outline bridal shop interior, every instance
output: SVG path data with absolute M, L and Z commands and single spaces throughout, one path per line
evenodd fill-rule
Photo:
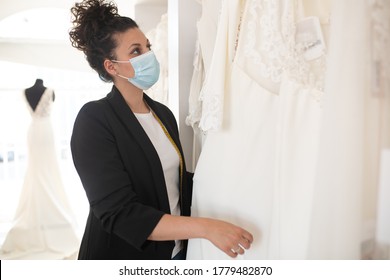
M 145 93 L 169 107 L 177 120 L 188 171 L 194 172 L 192 215 L 223 219 L 247 228 L 255 235 L 252 248 L 236 259 L 390 259 L 390 56 L 386 53 L 390 48 L 390 1 L 379 0 L 114 0 L 121 15 L 133 18 L 150 41 L 160 65 L 160 80 Z M 112 84 L 103 82 L 89 66 L 82 53 L 71 46 L 68 33 L 71 27 L 71 8 L 76 0 L 1 0 L 0 8 L 0 259 L 76 259 L 90 206 L 72 160 L 70 142 L 74 121 L 81 107 L 89 101 L 103 98 L 111 90 Z M 43 152 L 32 160 L 29 148 L 34 149 L 31 133 L 34 113 L 27 101 L 24 90 L 39 82 L 50 90 L 50 132 L 44 129 L 38 133 L 48 133 L 53 136 L 53 143 L 45 144 L 45 149 L 52 145 L 50 156 Z M 187 259 L 227 259 L 226 255 L 205 239 L 189 240 Z M 47 173 L 34 173 L 40 166 L 49 166 Z M 57 203 L 67 205 L 58 210 Z

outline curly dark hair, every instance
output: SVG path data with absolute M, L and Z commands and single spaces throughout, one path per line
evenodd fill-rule
M 106 2 L 103 0 L 85 0 L 76 4 L 71 9 L 73 26 L 69 33 L 72 46 L 84 52 L 86 58 L 91 68 L 95 70 L 103 81 L 108 82 L 112 82 L 112 78 L 105 69 L 103 64 L 105 59 L 115 59 L 114 49 L 116 48 L 117 44 L 115 37 L 116 34 L 124 32 L 132 28 L 138 28 L 136 22 L 130 18 L 120 16 L 116 5 L 112 2 Z

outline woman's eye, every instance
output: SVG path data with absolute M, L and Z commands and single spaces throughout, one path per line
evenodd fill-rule
M 139 48 L 134 49 L 131 53 L 132 54 L 140 54 L 141 52 Z
M 149 45 L 146 45 L 146 49 L 140 48 L 138 48 L 138 47 L 132 50 L 130 54 L 133 55 L 139 55 L 143 53 L 147 52 L 147 50 L 151 50 L 151 44 L 147 44 Z

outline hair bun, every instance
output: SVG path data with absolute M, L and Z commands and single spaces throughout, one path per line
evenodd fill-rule
M 71 10 L 73 17 L 72 21 L 73 26 L 69 32 L 70 39 L 72 46 L 83 52 L 88 62 L 92 69 L 96 70 L 103 81 L 109 82 L 113 80 L 111 75 L 107 72 L 104 66 L 105 59 L 115 59 L 115 49 L 117 45 L 116 36 L 117 34 L 125 32 L 130 29 L 139 27 L 130 17 L 123 17 L 118 14 L 118 10 L 116 6 L 113 2 L 106 2 L 103 0 L 84 0 L 79 3 L 75 3 Z
M 119 17 L 118 10 L 115 4 L 112 2 L 105 3 L 104 0 L 84 0 L 83 2 L 77 3 L 71 8 L 71 12 L 74 17 L 72 21 L 73 25 L 73 30 L 69 32 L 70 37 L 73 47 L 83 51 L 87 48 L 89 44 L 94 44 L 94 38 L 101 38 L 104 33 L 105 35 L 104 29 L 112 23 L 115 18 Z

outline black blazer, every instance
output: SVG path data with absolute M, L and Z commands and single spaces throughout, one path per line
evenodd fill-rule
M 112 90 L 105 98 L 85 104 L 80 111 L 76 119 L 71 140 L 71 147 L 74 164 L 84 187 L 90 206 L 90 210 L 79 254 L 79 259 L 171 259 L 171 255 L 174 245 L 174 241 L 147 241 L 148 237 L 164 214 L 170 212 L 168 198 L 163 171 L 157 152 L 135 116 L 116 87 L 114 85 Z M 144 93 L 144 99 L 162 122 L 179 149 L 183 160 L 183 172 L 181 172 L 180 201 L 182 215 L 189 216 L 192 188 L 192 179 L 191 174 L 186 172 L 184 157 L 180 143 L 177 123 L 171 111 L 164 105 L 153 100 Z

